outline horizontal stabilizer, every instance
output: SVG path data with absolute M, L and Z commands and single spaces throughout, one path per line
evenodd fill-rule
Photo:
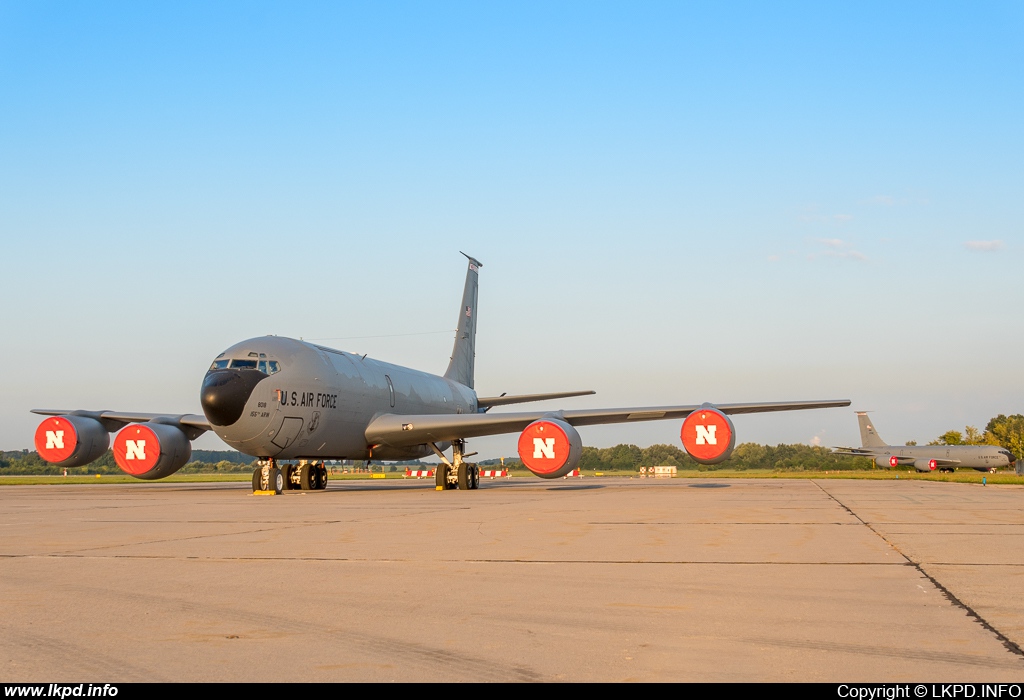
M 512 404 L 534 402 L 595 394 L 597 392 L 590 390 L 585 391 L 566 392 L 518 395 L 504 395 L 497 397 L 488 397 L 478 398 L 477 403 L 479 408 L 487 409 L 492 407 Z

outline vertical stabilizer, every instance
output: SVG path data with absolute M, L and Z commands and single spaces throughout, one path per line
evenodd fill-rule
M 857 412 L 858 421 L 860 429 L 862 443 L 862 447 L 867 448 L 883 447 L 887 445 L 878 435 L 866 412 Z
M 469 261 L 463 297 L 458 319 L 457 332 L 450 362 L 444 377 L 460 383 L 474 389 L 475 345 L 477 314 L 478 282 L 478 271 L 483 264 L 464 253 Z

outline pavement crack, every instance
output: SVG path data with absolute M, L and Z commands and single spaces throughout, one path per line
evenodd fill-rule
M 813 484 L 819 488 L 825 495 L 849 513 L 902 557 L 930 582 L 949 600 L 951 604 L 963 610 L 980 625 L 994 635 L 1008 651 L 1024 659 L 1024 650 L 971 607 L 959 598 L 950 590 L 924 569 L 922 564 L 903 552 L 900 548 L 831 493 L 825 489 L 817 480 L 811 480 Z

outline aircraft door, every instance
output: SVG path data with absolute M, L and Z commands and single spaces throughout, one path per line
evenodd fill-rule
M 276 446 L 283 450 L 293 443 L 302 429 L 304 420 L 300 417 L 289 416 L 283 418 L 280 428 L 276 430 L 271 442 Z

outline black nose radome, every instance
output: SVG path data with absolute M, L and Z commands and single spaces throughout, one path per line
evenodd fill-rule
M 214 426 L 228 426 L 234 424 L 241 416 L 248 400 L 256 385 L 268 375 L 253 369 L 223 369 L 208 372 L 203 382 L 201 390 L 201 403 L 204 414 Z

